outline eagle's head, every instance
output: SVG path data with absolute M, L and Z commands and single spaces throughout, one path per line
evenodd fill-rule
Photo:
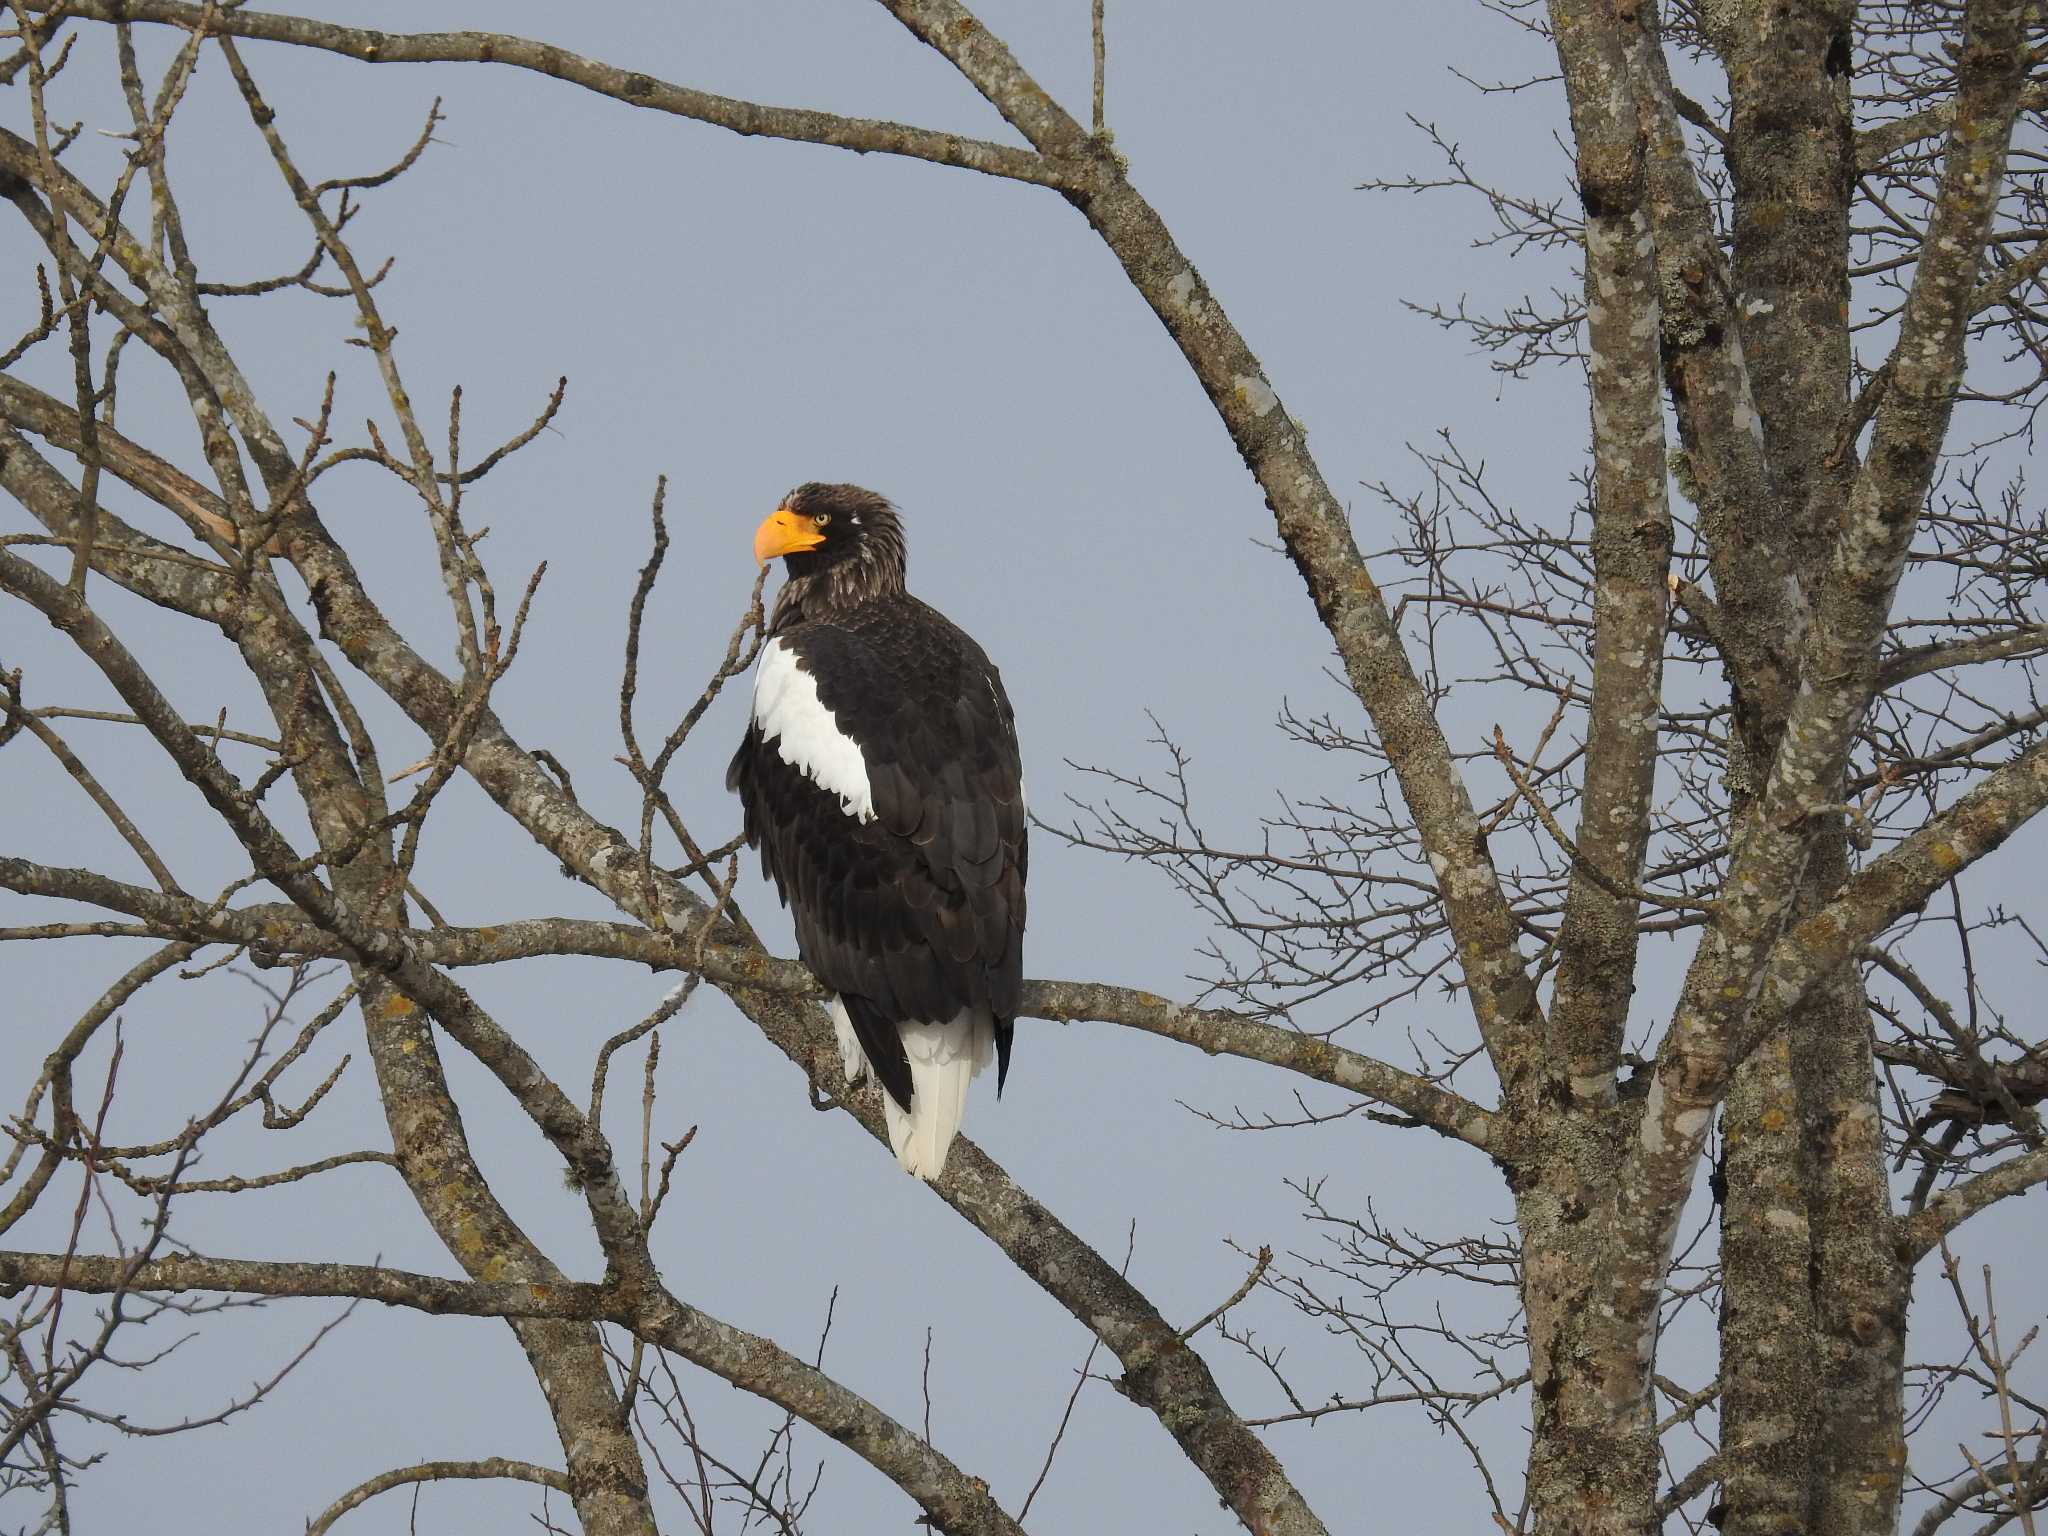
M 906 551 L 899 513 L 884 497 L 861 487 L 810 481 L 789 492 L 756 532 L 753 552 L 760 563 L 783 557 L 792 588 L 799 589 L 806 608 L 841 607 L 904 588 Z

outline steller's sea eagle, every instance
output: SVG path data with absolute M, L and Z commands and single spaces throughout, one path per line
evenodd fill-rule
M 1008 1066 L 1020 991 L 1027 855 L 1026 813 L 1014 717 L 997 670 L 970 636 L 905 590 L 906 548 L 898 512 L 884 497 L 851 485 L 808 483 L 791 492 L 755 533 L 756 560 L 784 559 L 788 580 L 778 596 L 755 674 L 751 721 L 726 777 L 744 805 L 744 834 L 794 916 L 800 958 L 833 995 L 828 1004 L 851 1083 L 867 1068 L 879 1083 L 890 1142 L 905 1171 L 936 1180 L 960 1124 L 970 1081 L 995 1056 L 999 1094 Z

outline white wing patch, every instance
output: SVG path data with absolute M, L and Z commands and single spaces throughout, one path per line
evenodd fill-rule
M 766 742 L 779 742 L 779 756 L 824 789 L 838 796 L 845 813 L 863 822 L 873 821 L 875 814 L 865 759 L 859 746 L 841 730 L 833 714 L 821 702 L 814 677 L 799 668 L 794 654 L 780 637 L 764 646 L 756 670 L 752 716 Z

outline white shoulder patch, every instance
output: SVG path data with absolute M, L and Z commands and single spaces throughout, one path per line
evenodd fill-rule
M 823 788 L 839 797 L 844 812 L 863 822 L 874 820 L 873 799 L 863 753 L 820 700 L 815 680 L 799 668 L 794 654 L 780 637 L 765 644 L 756 668 L 752 716 L 766 741 L 779 743 L 779 756 Z

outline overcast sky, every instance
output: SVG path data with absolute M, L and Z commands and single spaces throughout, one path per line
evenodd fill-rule
M 972 632 L 1001 666 L 1017 709 L 1034 809 L 1096 792 L 1070 763 L 1156 769 L 1149 712 L 1189 750 L 1198 805 L 1217 843 L 1252 841 L 1277 792 L 1343 791 L 1342 768 L 1284 741 L 1271 722 L 1283 703 L 1359 718 L 1326 671 L 1332 653 L 1251 480 L 1164 333 L 1076 213 L 1053 193 L 915 162 L 736 137 L 507 70 L 382 67 L 252 45 L 246 55 L 307 171 L 319 177 L 377 169 L 410 143 L 436 95 L 447 120 L 423 161 L 350 227 L 359 255 L 399 260 L 380 297 L 431 437 L 459 383 L 468 458 L 529 422 L 560 374 L 571 386 L 557 425 L 465 502 L 502 595 L 543 559 L 549 572 L 498 712 L 521 742 L 557 753 L 598 815 L 637 826 L 639 798 L 614 760 L 620 643 L 656 476 L 667 475 L 675 550 L 648 622 L 641 719 L 657 738 L 702 686 L 747 595 L 751 529 L 788 486 L 813 477 L 869 484 L 905 510 L 912 589 Z M 1400 301 L 1543 292 L 1570 269 L 1470 249 L 1492 225 L 1476 197 L 1368 195 L 1359 182 L 1437 169 L 1409 116 L 1440 122 L 1483 173 L 1549 197 L 1568 190 L 1557 88 L 1483 98 L 1449 72 L 1511 80 L 1546 68 L 1532 38 L 1476 8 L 1110 0 L 1108 118 L 1134 175 L 1262 359 L 1372 549 L 1390 540 L 1365 481 L 1422 482 L 1406 447 L 1450 426 L 1534 520 L 1563 524 L 1586 428 L 1575 372 L 1513 387 Z M 1037 1469 L 1089 1336 L 844 1117 L 810 1112 L 801 1078 L 709 989 L 663 1034 L 660 1134 L 698 1125 L 655 1245 L 677 1295 L 806 1354 L 838 1287 L 826 1368 L 907 1422 L 918 1423 L 927 1327 L 934 1441 L 1014 1509 Z M 1510 1214 L 1504 1191 L 1476 1153 L 1353 1119 L 1325 1131 L 1228 1134 L 1190 1111 L 1294 1114 L 1295 1080 L 1110 1028 L 1024 1021 L 1006 1099 L 979 1084 L 965 1130 L 1112 1260 L 1137 1222 L 1131 1275 L 1171 1319 L 1192 1321 L 1236 1288 L 1245 1264 L 1226 1242 L 1320 1251 L 1285 1181 L 1329 1175 L 1328 1203 L 1445 1235 L 1489 1233 Z M 362 1311 L 247 1423 L 163 1440 L 114 1440 L 78 1495 L 79 1530 L 291 1529 L 362 1477 L 424 1457 L 559 1457 L 532 1378 L 503 1326 Z M 327 3 L 320 15 L 412 31 L 488 24 L 718 93 L 1011 138 L 993 112 L 877 5 L 780 0 L 593 6 Z M 1190 997 L 1205 925 L 1155 873 L 1037 840 L 1026 973 L 1113 981 Z M 171 137 L 172 164 L 205 275 L 241 281 L 298 266 L 310 240 L 215 56 L 207 56 Z M 1463 1453 L 1412 1415 L 1275 1431 L 1273 1446 L 1333 1529 L 1484 1520 Z M 1091 1385 L 1031 1521 L 1045 1531 L 1234 1528 L 1152 1417 Z M 186 1200 L 179 1233 L 206 1252 L 451 1267 L 390 1172 L 371 1167 L 278 1195 Z M 167 1135 L 224 1084 L 259 1016 L 256 993 L 225 975 L 152 996 L 128 1013 L 117 1140 Z M 338 371 L 338 436 L 389 417 L 342 303 L 217 299 L 211 309 L 278 420 L 315 414 L 325 373 Z M 451 922 L 606 910 L 459 781 L 427 834 L 419 882 Z M 600 1040 L 653 1007 L 673 978 L 565 960 L 462 979 L 576 1093 Z M 447 612 L 417 504 L 378 470 L 335 472 L 318 498 L 387 612 L 428 656 L 451 658 Z M 208 1324 L 176 1365 L 124 1381 L 123 1409 L 155 1423 L 208 1412 L 284 1359 L 334 1308 L 285 1302 Z M 451 1058 L 471 1134 L 509 1208 L 569 1271 L 597 1273 L 583 1211 L 521 1115 Z M 132 804 L 189 890 L 212 890 L 238 872 L 235 851 L 133 735 L 79 726 L 73 742 Z M 20 745 L 0 756 L 8 852 L 135 877 L 135 864 L 51 763 Z M 139 949 L 80 944 L 0 954 L 16 1017 L 0 1045 L 18 1077 Z M 256 1171 L 387 1140 L 354 1024 L 329 1032 L 301 1086 L 356 1052 L 336 1096 L 298 1133 L 222 1136 L 207 1169 Z M 266 724 L 219 640 L 110 595 L 106 611 L 194 717 Z M 1002 0 L 979 10 L 1058 100 L 1086 113 L 1087 0 Z M 719 701 L 670 776 L 691 827 L 719 842 L 738 824 L 721 775 L 741 722 L 743 687 Z M 817 1530 L 903 1531 L 915 1510 L 863 1463 L 802 1432 L 799 1459 L 826 1461 Z M 18 606 L 0 610 L 0 663 L 27 667 L 30 702 L 105 703 L 106 690 Z M 80 48 L 58 110 L 88 124 L 72 163 L 104 188 L 120 153 L 103 49 Z M 1268 1301 L 1235 1318 L 1282 1341 L 1305 1396 L 1362 1391 L 1360 1362 Z M 124 430 L 196 469 L 190 418 L 136 359 L 121 399 Z M 749 1463 L 775 1414 L 694 1373 L 690 1397 L 714 1450 Z M 528 1489 L 462 1484 L 424 1492 L 420 1529 L 478 1529 L 535 1507 Z M 0 320 L 27 324 L 32 245 L 18 221 L 0 224 Z M 1409 1063 L 1403 1034 L 1467 1024 L 1431 999 L 1348 1042 Z M 1285 1407 L 1244 1358 L 1212 1339 L 1203 1351 L 1247 1416 Z M 787 923 L 750 860 L 738 895 L 781 953 L 793 952 Z M 1523 1449 L 1513 1412 L 1482 1431 L 1511 1506 Z M 391 765 L 420 755 L 420 734 L 361 686 Z M 623 1153 L 636 1143 L 638 1058 L 628 1058 L 609 1116 Z M 402 1494 L 350 1516 L 350 1531 L 403 1530 Z M 69 360 L 51 344 L 21 372 L 63 392 Z M 0 115 L 25 132 L 19 83 Z M 168 520 L 113 498 L 154 533 Z M 175 39 L 144 34 L 159 66 Z

